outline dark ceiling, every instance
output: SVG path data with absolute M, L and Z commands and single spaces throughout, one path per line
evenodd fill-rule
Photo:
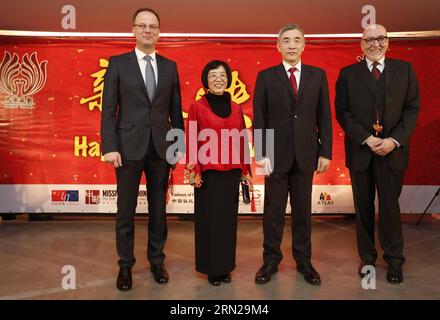
M 0 5 L 0 29 L 46 31 L 66 31 L 61 28 L 61 8 L 68 3 L 76 8 L 78 32 L 129 32 L 131 28 L 131 16 L 134 10 L 139 7 L 150 6 L 160 13 L 162 22 L 161 32 L 198 33 L 276 33 L 283 24 L 293 22 L 301 24 L 307 34 L 338 33 L 357 33 L 361 31 L 362 7 L 367 4 L 375 6 L 377 17 L 377 22 L 385 25 L 389 31 L 423 31 L 440 29 L 440 0 L 421 0 L 417 1 L 397 0 L 368 1 L 364 0 L 336 0 L 332 1 L 318 0 L 224 0 L 218 1 L 202 0 L 153 0 L 149 1 L 129 0 L 122 1 L 86 0 L 31 0 L 1 0 Z

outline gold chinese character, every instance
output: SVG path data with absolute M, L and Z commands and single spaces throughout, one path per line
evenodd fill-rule
M 93 91 L 96 94 L 88 98 L 83 98 L 80 100 L 80 104 L 88 103 L 89 109 L 91 111 L 93 111 L 95 107 L 98 107 L 100 112 L 102 111 L 102 97 L 104 85 L 104 76 L 108 66 L 108 60 L 104 59 L 100 59 L 99 61 L 100 67 L 104 68 L 92 74 L 91 73 L 91 77 L 95 78 L 93 85 L 94 88 Z

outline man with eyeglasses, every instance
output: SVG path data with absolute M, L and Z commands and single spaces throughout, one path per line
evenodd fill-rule
M 403 281 L 402 266 L 405 261 L 403 253 L 403 240 L 400 217 L 399 197 L 402 189 L 404 170 L 408 167 L 410 137 L 416 125 L 420 107 L 418 84 L 415 73 L 410 63 L 385 57 L 389 44 L 386 29 L 380 25 L 371 25 L 364 30 L 361 41 L 361 47 L 365 57 L 364 61 L 342 68 L 336 84 L 336 96 L 335 103 L 337 120 L 345 132 L 346 165 L 350 173 L 357 223 L 357 246 L 361 261 L 358 272 L 361 277 L 365 276 L 367 270 L 374 267 L 377 257 L 374 238 L 375 228 L 375 195 L 377 190 L 379 209 L 378 226 L 379 240 L 384 252 L 383 258 L 388 264 L 387 281 L 392 284 L 398 284 Z
M 158 14 L 150 8 L 140 8 L 134 13 L 132 22 L 133 26 L 132 32 L 136 40 L 136 47 L 133 51 L 110 58 L 108 68 L 105 75 L 101 124 L 101 137 L 104 160 L 114 166 L 116 173 L 117 187 L 116 243 L 120 269 L 116 283 L 118 289 L 122 291 L 130 290 L 132 286 L 132 268 L 135 263 L 134 248 L 134 220 L 140 181 L 143 171 L 146 177 L 149 219 L 148 226 L 148 244 L 147 255 L 155 281 L 160 284 L 168 283 L 169 276 L 164 264 L 164 247 L 167 236 L 166 213 L 166 197 L 170 165 L 166 159 L 166 151 L 172 142 L 166 141 L 167 132 L 172 128 L 184 129 L 182 114 L 180 86 L 176 63 L 156 53 L 155 48 L 159 37 L 160 19 Z

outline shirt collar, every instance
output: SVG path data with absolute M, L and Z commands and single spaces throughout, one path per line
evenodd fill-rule
M 283 59 L 283 63 L 282 61 L 284 67 L 286 71 L 287 73 L 291 67 L 292 68 L 292 66 L 286 62 Z M 296 68 L 298 72 L 302 72 L 301 71 L 302 62 L 300 61 L 294 66 L 293 67 L 295 67 Z
M 367 58 L 365 58 L 367 63 L 368 68 L 370 69 L 372 68 L 372 64 L 375 63 Z M 379 64 L 380 65 L 384 67 L 385 57 L 384 55 L 380 60 L 377 61 Z
M 136 47 L 135 48 L 135 52 L 138 59 L 139 60 L 143 60 L 146 55 L 145 53 L 144 53 Z M 154 51 L 150 54 L 149 55 L 152 59 L 152 61 L 156 61 L 156 52 Z

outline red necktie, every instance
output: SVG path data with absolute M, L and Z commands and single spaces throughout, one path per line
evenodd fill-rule
M 297 97 L 298 89 L 297 83 L 296 80 L 294 73 L 297 69 L 298 68 L 293 67 L 288 70 L 290 73 L 290 78 L 289 78 L 291 82 L 295 98 Z
M 377 80 L 381 77 L 381 73 L 379 69 L 376 67 L 380 64 L 378 62 L 374 62 L 373 65 L 372 71 L 371 72 L 374 78 Z

